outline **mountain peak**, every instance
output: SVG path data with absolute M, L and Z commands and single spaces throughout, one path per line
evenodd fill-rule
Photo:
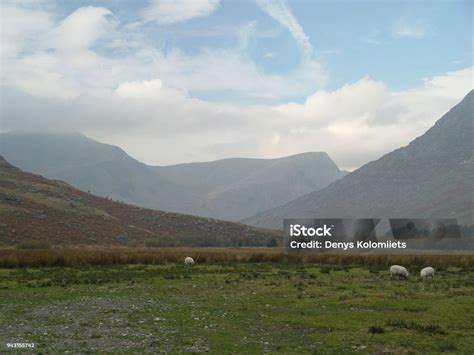
M 142 206 L 236 221 L 272 207 L 278 206 L 300 196 L 323 187 L 345 175 L 329 157 L 325 152 L 309 152 L 276 159 L 259 159 L 237 158 L 225 159 L 211 162 L 182 164 L 160 167 L 152 167 L 141 163 L 129 156 L 118 147 L 98 142 L 76 133 L 34 133 L 0 134 L 0 152 L 13 164 L 26 171 L 43 175 L 50 178 L 62 180 L 85 191 L 92 191 L 96 194 L 130 202 Z
M 150 242 L 160 246 L 236 246 L 240 245 L 251 246 L 264 246 L 274 239 L 279 237 L 277 232 L 253 228 L 245 225 L 211 219 L 147 209 L 104 198 L 78 190 L 67 184 L 22 171 L 12 166 L 12 169 L 0 169 L 0 211 L 2 211 L 0 228 L 2 245 L 16 245 L 26 235 L 36 239 L 40 235 L 53 244 L 124 245 L 143 245 Z M 2 158 L 0 164 L 9 164 Z M 217 233 L 219 238 L 214 238 Z
M 365 165 L 323 189 L 307 194 L 280 207 L 266 211 L 244 221 L 253 225 L 271 227 L 281 227 L 284 218 L 402 218 L 457 218 L 461 224 L 474 224 L 474 214 L 472 200 L 472 177 L 474 173 L 473 155 L 474 147 L 473 132 L 474 92 L 470 91 L 466 97 L 443 116 L 429 130 L 409 144 Z

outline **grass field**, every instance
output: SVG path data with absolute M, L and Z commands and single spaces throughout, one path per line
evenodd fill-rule
M 155 265 L 87 265 L 71 267 L 0 268 L 0 352 L 6 351 L 6 342 L 35 342 L 35 352 L 55 353 L 68 350 L 76 353 L 80 351 L 130 353 L 182 352 L 241 353 L 385 353 L 471 353 L 474 348 L 474 266 L 451 267 L 439 266 L 434 280 L 422 282 L 412 275 L 409 281 L 391 280 L 384 262 L 362 266 L 348 263 L 335 265 L 286 262 L 261 262 L 257 263 L 215 262 L 209 260 L 191 267 L 171 262 Z M 420 267 L 414 266 L 408 269 L 414 275 L 419 272 Z

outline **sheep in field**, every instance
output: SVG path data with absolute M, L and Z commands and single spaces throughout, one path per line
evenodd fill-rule
M 194 259 L 190 257 L 186 257 L 184 261 L 185 265 L 188 266 L 192 266 L 194 263 Z
M 409 274 L 406 268 L 402 266 L 398 265 L 392 265 L 390 268 L 390 272 L 392 279 L 395 275 L 396 276 L 399 278 L 409 279 L 408 278 Z
M 434 276 L 434 268 L 432 267 L 424 267 L 420 272 L 420 277 L 423 279 L 433 278 Z

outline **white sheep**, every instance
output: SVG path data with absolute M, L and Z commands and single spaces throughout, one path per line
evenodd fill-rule
M 420 272 L 420 276 L 422 279 L 433 278 L 434 276 L 434 271 L 435 271 L 433 267 L 424 267 Z
M 400 278 L 408 279 L 409 274 L 406 268 L 402 266 L 398 265 L 392 265 L 390 268 L 390 273 L 392 277 L 396 276 Z
M 185 265 L 188 266 L 192 266 L 194 263 L 194 259 L 190 257 L 186 257 L 184 261 Z

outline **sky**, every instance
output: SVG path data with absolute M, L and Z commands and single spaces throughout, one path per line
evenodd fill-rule
M 325 151 L 343 169 L 352 170 L 408 143 L 422 134 L 473 88 L 473 1 L 374 1 L 340 0 L 331 1 L 235 0 L 51 1 L 1 0 L 0 131 L 23 130 L 54 130 L 79 131 L 98 141 L 119 146 L 136 159 L 153 166 L 234 157 L 273 158 L 310 151 Z

